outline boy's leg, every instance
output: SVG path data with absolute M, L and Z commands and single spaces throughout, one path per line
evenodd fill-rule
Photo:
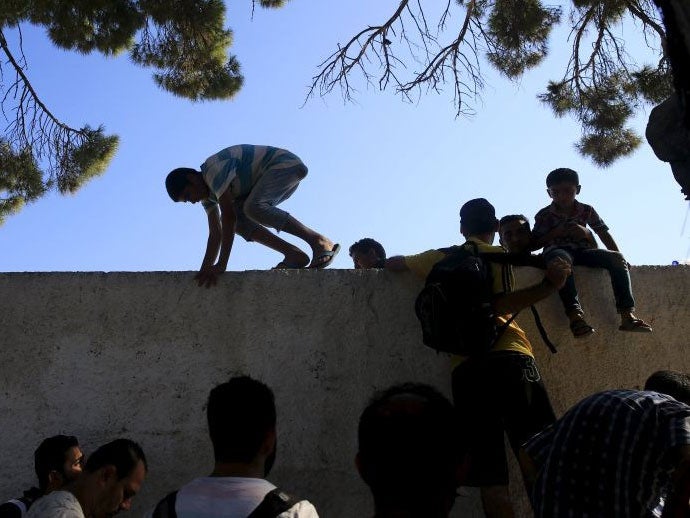
M 620 252 L 600 249 L 586 249 L 573 251 L 574 260 L 574 264 L 579 265 L 598 268 L 605 268 L 609 273 L 617 308 L 619 312 L 626 311 L 633 312 L 635 303 L 633 296 L 628 266 L 623 256 Z
M 559 295 L 566 314 L 569 320 L 569 325 L 571 332 L 575 338 L 583 338 L 593 334 L 595 330 L 584 318 L 584 312 L 581 306 L 574 279 L 574 274 L 572 274 L 567 278 L 563 288 L 559 291 Z
M 307 227 L 286 212 L 276 206 L 291 196 L 307 173 L 307 167 L 302 165 L 290 168 L 271 170 L 267 171 L 257 182 L 243 203 L 244 211 L 247 217 L 262 225 L 274 228 L 280 232 L 282 230 L 296 236 L 308 243 L 312 250 L 314 259 L 311 266 L 315 266 L 315 262 L 319 257 L 327 263 L 331 262 L 327 255 L 334 249 L 334 243 L 324 236 Z
M 278 267 L 291 268 L 304 268 L 309 262 L 309 256 L 296 246 L 282 239 L 261 225 L 247 217 L 244 211 L 244 201 L 240 200 L 235 202 L 235 206 L 237 219 L 236 226 L 236 234 L 240 235 L 248 242 L 254 241 L 270 248 L 284 255 L 284 259 L 278 264 Z
M 640 331 L 652 331 L 651 327 L 633 315 L 635 303 L 633 296 L 628 264 L 620 252 L 600 249 L 587 249 L 573 251 L 574 264 L 592 267 L 598 267 L 607 269 L 610 276 L 617 309 L 621 316 L 621 330 Z
M 309 263 L 309 256 L 297 247 L 274 234 L 263 226 L 258 225 L 256 229 L 250 234 L 251 240 L 268 247 L 284 255 L 284 259 L 278 264 L 277 268 L 305 268 Z
M 584 313 L 580 303 L 579 298 L 574 279 L 574 272 L 566 280 L 565 284 L 561 290 L 559 290 L 559 295 L 566 315 L 569 319 L 570 329 L 575 338 L 582 338 L 591 335 L 595 331 L 584 319 Z M 559 257 L 573 264 L 573 258 L 571 254 L 565 250 L 559 248 L 555 248 L 548 251 L 543 254 L 545 263 Z

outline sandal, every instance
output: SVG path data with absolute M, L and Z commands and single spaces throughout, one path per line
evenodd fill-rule
M 642 320 L 637 318 L 633 318 L 631 319 L 627 319 L 620 325 L 619 330 L 622 331 L 637 332 L 641 332 L 648 333 L 653 331 L 652 327 L 648 324 Z
M 582 318 L 578 318 L 570 323 L 570 329 L 573 335 L 576 339 L 583 338 L 589 336 L 595 332 L 595 329 L 591 326 Z

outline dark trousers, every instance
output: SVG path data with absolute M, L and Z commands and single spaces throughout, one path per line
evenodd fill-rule
M 508 471 L 504 440 L 504 430 L 514 452 L 528 439 L 556 420 L 555 416 L 534 359 L 524 354 L 510 351 L 497 351 L 478 357 L 469 358 L 454 370 L 452 376 L 452 390 L 455 405 L 462 420 L 466 436 L 461 439 L 467 443 L 470 462 L 469 471 L 465 485 L 479 487 L 508 484 Z

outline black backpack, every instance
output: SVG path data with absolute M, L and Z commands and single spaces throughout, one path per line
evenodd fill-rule
M 425 285 L 415 301 L 415 312 L 421 324 L 424 344 L 437 351 L 467 356 L 476 356 L 486 353 L 492 348 L 518 313 L 499 326 L 496 320 L 497 316 L 493 308 L 493 277 L 490 262 L 496 262 L 520 265 L 541 266 L 541 259 L 531 256 L 502 253 L 480 253 L 476 244 L 470 241 L 463 245 L 442 249 L 447 256 L 435 264 L 428 276 Z M 546 335 L 536 310 L 533 306 L 531 308 L 541 335 L 549 348 L 555 353 L 555 348 Z
M 275 518 L 289 509 L 299 502 L 300 500 L 284 492 L 278 488 L 268 492 L 260 504 L 250 514 L 247 518 Z M 158 503 L 152 514 L 152 518 L 176 518 L 177 516 L 175 509 L 176 500 L 178 491 L 174 491 L 168 495 Z

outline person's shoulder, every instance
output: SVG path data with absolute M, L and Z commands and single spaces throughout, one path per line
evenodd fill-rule
M 594 209 L 593 205 L 586 203 L 576 199 L 574 202 L 576 206 L 579 210 L 588 211 L 593 211 Z
M 301 500 L 296 503 L 289 509 L 278 515 L 278 518 L 318 518 L 318 514 L 313 504 L 307 500 Z
M 36 501 L 31 507 L 27 515 L 28 518 L 84 518 L 83 511 L 79 502 L 71 492 L 67 491 L 54 491 Z
M 24 512 L 20 506 L 20 502 L 16 500 L 10 500 L 0 504 L 0 518 L 21 518 Z
M 535 216 L 535 220 L 538 218 L 543 218 L 547 214 L 549 213 L 551 208 L 551 204 L 549 204 L 538 211 Z

